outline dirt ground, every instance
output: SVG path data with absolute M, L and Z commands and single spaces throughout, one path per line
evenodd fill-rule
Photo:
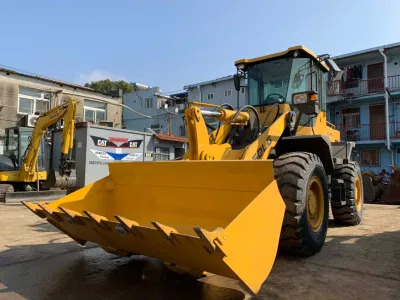
M 200 281 L 173 273 L 157 260 L 139 256 L 120 258 L 107 253 L 91 244 L 83 248 L 19 204 L 2 204 L 0 210 L 0 299 L 128 299 L 250 299 L 249 295 L 240 290 L 235 281 L 213 275 Z M 326 243 L 321 252 L 310 258 L 298 258 L 278 255 L 272 272 L 263 285 L 256 299 L 400 299 L 400 206 L 366 205 L 362 225 L 355 227 L 335 227 L 331 221 Z

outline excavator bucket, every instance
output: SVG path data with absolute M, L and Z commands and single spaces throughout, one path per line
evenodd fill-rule
M 274 178 L 272 161 L 173 161 L 161 162 L 109 163 L 110 175 L 69 195 L 49 204 L 41 203 L 23 203 L 32 211 L 52 224 L 83 246 L 86 241 L 95 242 L 107 251 L 121 256 L 137 254 L 158 258 L 170 264 L 182 267 L 189 271 L 198 270 L 205 271 L 239 280 L 254 293 L 257 293 L 272 268 L 276 255 L 285 207 Z

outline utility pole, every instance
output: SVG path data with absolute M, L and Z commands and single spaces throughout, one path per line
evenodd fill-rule
M 168 134 L 170 137 L 171 133 L 172 121 L 172 117 L 173 113 L 171 112 L 169 112 L 169 120 L 168 124 L 169 122 L 168 127 Z

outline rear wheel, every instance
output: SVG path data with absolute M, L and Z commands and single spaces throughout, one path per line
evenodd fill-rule
M 363 209 L 363 188 L 362 177 L 360 168 L 356 162 L 350 162 L 347 164 L 342 164 L 335 167 L 335 178 L 343 180 L 344 186 L 344 192 L 341 200 L 340 190 L 338 190 L 332 193 L 331 205 L 334 222 L 345 225 L 356 225 L 361 222 Z
M 281 250 L 295 254 L 305 256 L 310 256 L 320 251 L 325 241 L 328 226 L 329 194 L 328 182 L 324 168 L 318 156 L 314 154 L 305 152 L 293 152 L 282 155 L 274 161 L 274 169 L 275 175 L 281 195 L 286 205 L 286 209 L 281 233 L 279 246 Z

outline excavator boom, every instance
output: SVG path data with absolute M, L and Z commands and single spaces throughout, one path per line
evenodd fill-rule
M 63 136 L 63 141 L 61 151 L 66 156 L 73 147 L 74 126 L 76 114 L 76 101 L 72 99 L 67 103 L 56 107 L 47 112 L 43 113 L 37 120 L 32 135 L 31 140 L 26 151 L 25 159 L 19 171 L 19 181 L 28 182 L 34 182 L 37 173 L 36 166 L 39 153 L 40 141 L 44 134 L 45 134 L 48 127 L 58 122 L 59 120 L 64 119 Z

